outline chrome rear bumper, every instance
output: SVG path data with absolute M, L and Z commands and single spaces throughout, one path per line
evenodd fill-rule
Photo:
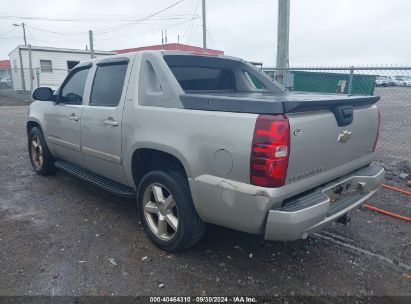
M 265 232 L 265 239 L 270 240 L 281 240 L 288 241 L 305 238 L 311 233 L 336 220 L 351 210 L 359 206 L 376 192 L 382 183 L 384 176 L 384 169 L 379 167 L 371 166 L 354 172 L 353 175 L 334 181 L 307 194 L 291 200 L 287 201 L 285 205 L 277 209 L 269 210 Z

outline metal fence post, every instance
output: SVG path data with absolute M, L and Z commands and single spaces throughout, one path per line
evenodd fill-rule
M 37 86 L 37 88 L 40 87 L 40 70 L 37 66 L 36 71 Z
M 33 90 L 33 80 L 34 76 L 33 74 L 32 57 L 32 51 L 31 44 L 28 45 L 29 61 L 29 69 L 30 85 L 30 94 L 32 94 Z
M 350 69 L 349 83 L 348 88 L 348 94 L 351 94 L 352 92 L 353 77 L 354 73 L 354 66 L 351 66 Z

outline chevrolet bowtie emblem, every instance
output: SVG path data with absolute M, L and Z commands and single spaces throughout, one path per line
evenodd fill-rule
M 345 143 L 351 138 L 351 134 L 352 134 L 350 131 L 346 130 L 339 134 L 337 141 L 340 143 Z

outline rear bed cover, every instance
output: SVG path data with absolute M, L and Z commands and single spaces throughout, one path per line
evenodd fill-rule
M 309 111 L 314 111 L 324 109 L 330 109 L 344 105 L 349 105 L 355 107 L 375 104 L 381 98 L 377 96 L 348 95 L 338 94 L 316 93 L 305 93 L 287 92 L 283 93 L 245 92 L 225 93 L 220 92 L 212 93 L 208 92 L 204 94 L 194 93 L 196 94 L 184 94 L 179 97 L 185 109 L 213 111 L 262 114 L 280 114 Z

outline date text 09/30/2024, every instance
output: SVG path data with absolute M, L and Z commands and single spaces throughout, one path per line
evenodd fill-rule
M 235 296 L 231 297 L 224 297 L 226 296 L 220 297 L 205 296 L 187 297 L 172 297 L 162 296 L 160 297 L 150 297 L 150 303 L 191 303 L 189 302 L 198 303 L 257 303 L 257 299 L 254 297 Z

